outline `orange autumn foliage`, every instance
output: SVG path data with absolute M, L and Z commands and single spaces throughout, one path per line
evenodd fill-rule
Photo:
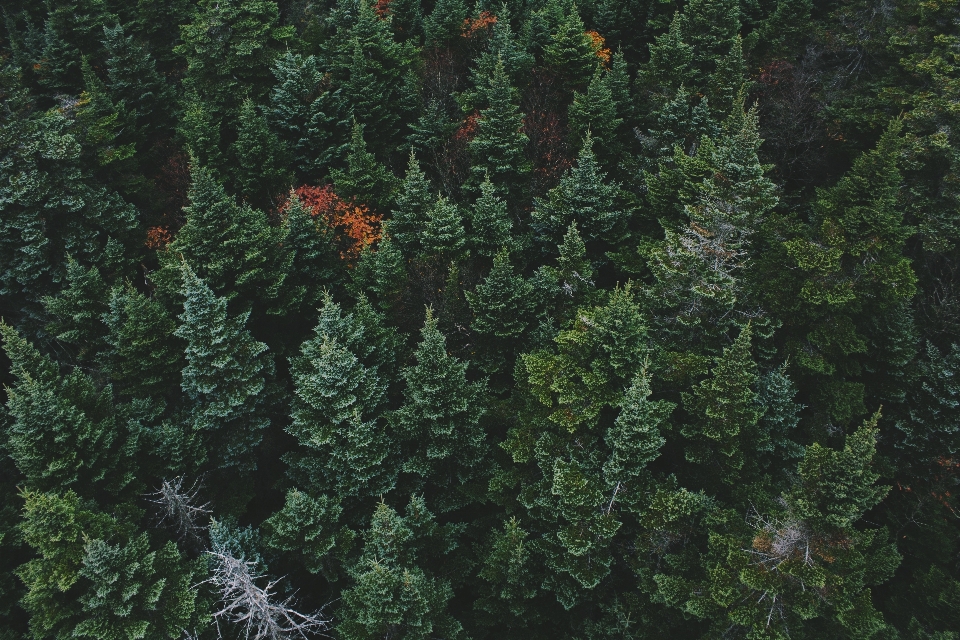
M 156 250 L 160 250 L 166 247 L 172 241 L 172 234 L 169 228 L 162 226 L 155 226 L 147 229 L 145 245 L 150 249 Z
M 480 12 L 476 18 L 466 18 L 464 21 L 461 35 L 466 38 L 472 38 L 478 35 L 485 34 L 497 21 L 497 17 L 489 11 L 485 10 Z
M 342 198 L 334 192 L 331 185 L 317 186 L 303 185 L 294 191 L 301 202 L 310 212 L 313 217 L 322 221 L 326 227 L 333 232 L 333 237 L 343 260 L 352 263 L 358 258 L 363 248 L 380 239 L 382 216 L 370 210 L 366 205 Z M 289 201 L 281 206 L 281 212 L 288 205 Z
M 605 43 L 605 38 L 596 31 L 590 30 L 585 33 L 591 38 L 591 44 L 597 57 L 601 59 L 601 63 L 604 67 L 608 67 L 611 59 L 611 52 L 609 48 L 604 47 Z
M 390 7 L 391 0 L 377 0 L 377 1 L 374 7 L 374 10 L 378 17 L 382 19 L 386 19 L 390 15 L 393 13 Z

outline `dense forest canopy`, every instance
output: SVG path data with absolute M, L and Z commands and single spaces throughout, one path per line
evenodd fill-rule
M 0 42 L 0 371 L 6 395 L 0 414 L 0 640 L 238 638 L 583 640 L 670 638 L 959 640 L 960 624 L 960 5 L 956 0 L 228 0 L 3 0 Z

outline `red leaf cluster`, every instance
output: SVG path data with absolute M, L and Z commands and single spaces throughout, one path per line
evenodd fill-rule
M 353 263 L 359 256 L 363 248 L 380 239 L 382 215 L 372 211 L 365 205 L 357 202 L 353 199 L 345 200 L 335 193 L 331 185 L 316 186 L 304 185 L 294 191 L 303 205 L 308 209 L 313 217 L 320 220 L 333 234 L 334 241 L 343 260 Z M 281 212 L 289 205 L 288 201 L 281 206 Z
M 590 37 L 592 46 L 595 54 L 601 60 L 601 64 L 605 67 L 608 67 L 611 59 L 611 50 L 605 47 L 605 40 L 601 34 L 594 30 L 586 31 L 586 35 Z
M 489 11 L 485 10 L 480 12 L 476 18 L 466 18 L 464 21 L 461 35 L 466 38 L 472 38 L 487 34 L 488 32 L 497 21 L 497 17 Z

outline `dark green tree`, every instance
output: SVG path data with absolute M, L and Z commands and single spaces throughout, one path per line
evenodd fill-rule
M 237 138 L 231 146 L 234 161 L 231 172 L 236 192 L 255 206 L 266 208 L 275 206 L 280 196 L 290 189 L 292 177 L 289 171 L 289 154 L 284 144 L 268 126 L 266 118 L 249 97 L 242 104 L 239 112 Z

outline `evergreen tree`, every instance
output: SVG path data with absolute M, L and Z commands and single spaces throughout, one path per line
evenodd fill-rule
M 429 219 L 429 212 L 432 199 L 430 184 L 413 152 L 411 151 L 406 174 L 402 185 L 397 193 L 390 222 L 390 231 L 393 242 L 408 256 L 414 256 L 419 252 L 420 246 L 419 236 Z
M 464 226 L 464 217 L 460 207 L 442 196 L 438 196 L 437 200 L 427 212 L 427 218 L 425 226 L 420 230 L 422 255 L 431 257 L 438 256 L 449 259 L 458 257 L 463 251 L 466 245 L 466 234 Z
M 331 176 L 338 194 L 344 197 L 351 197 L 362 203 L 368 204 L 376 209 L 382 209 L 391 202 L 398 185 L 396 177 L 367 150 L 367 145 L 364 139 L 364 126 L 354 120 L 351 141 L 347 154 L 347 170 L 331 170 Z
M 254 453 L 270 420 L 265 416 L 264 407 L 267 399 L 264 394 L 268 380 L 273 377 L 273 361 L 264 343 L 255 341 L 245 327 L 250 312 L 228 317 L 226 299 L 215 295 L 208 285 L 184 262 L 181 267 L 183 284 L 184 310 L 180 316 L 181 324 L 174 333 L 186 342 L 186 365 L 183 370 L 181 386 L 187 401 L 187 411 L 184 420 L 184 427 L 199 435 L 205 446 L 208 463 L 217 469 L 245 472 L 256 468 Z
M 289 163 L 287 150 L 283 144 L 268 127 L 266 118 L 249 98 L 242 103 L 239 114 L 237 139 L 232 145 L 232 150 L 235 160 L 232 173 L 236 191 L 246 199 L 257 206 L 266 207 L 275 204 L 279 196 L 289 188 L 291 177 L 287 168 Z
M 507 251 L 502 251 L 495 256 L 492 270 L 473 292 L 468 292 L 466 296 L 474 315 L 471 328 L 484 339 L 484 347 L 492 360 L 488 368 L 491 372 L 499 369 L 505 355 L 515 353 L 520 339 L 531 324 L 533 308 L 533 286 L 521 276 L 514 275 Z
M 571 4 L 566 7 L 566 14 L 557 24 L 543 53 L 544 62 L 563 80 L 565 87 L 569 90 L 581 89 L 587 86 L 600 62 L 592 45 L 591 39 L 577 10 L 575 5 Z
M 158 399 L 170 395 L 172 388 L 179 388 L 179 375 L 183 365 L 183 348 L 174 335 L 176 323 L 159 302 L 140 293 L 129 283 L 112 289 L 106 311 L 101 317 L 107 329 L 104 339 L 105 347 L 97 359 L 100 369 L 112 383 L 119 398 Z
M 527 189 L 527 181 L 531 168 L 524 154 L 528 137 L 522 132 L 523 116 L 519 110 L 515 91 L 505 71 L 502 59 L 498 60 L 488 84 L 484 89 L 489 107 L 481 111 L 477 126 L 477 134 L 469 143 L 474 160 L 472 171 L 478 183 L 482 177 L 487 177 L 508 202 L 522 207 Z
M 288 276 L 284 281 L 285 297 L 285 305 L 287 309 L 298 309 L 302 312 L 314 309 L 323 296 L 324 287 L 337 287 L 342 285 L 345 276 L 343 263 L 334 246 L 331 232 L 312 217 L 311 213 L 301 202 L 297 196 L 293 194 L 284 213 L 283 223 L 285 228 L 285 237 L 284 244 L 293 255 Z
M 15 382 L 8 390 L 7 408 L 10 418 L 4 446 L 30 487 L 42 491 L 62 491 L 73 488 L 87 496 L 105 492 L 116 494 L 131 486 L 135 477 L 128 461 L 136 452 L 138 443 L 136 430 L 126 430 L 122 415 L 114 406 L 111 387 L 98 388 L 91 379 L 77 368 L 62 376 L 56 364 L 40 352 L 8 325 L 2 323 L 0 330 Z
M 314 55 L 306 56 L 288 52 L 277 58 L 272 69 L 276 82 L 270 95 L 270 102 L 266 114 L 271 127 L 287 145 L 291 152 L 298 181 L 318 182 L 347 153 L 350 127 L 349 115 L 343 111 L 342 89 L 333 87 L 322 71 L 320 61 Z
M 389 471 L 396 459 L 395 442 L 377 420 L 386 402 L 387 383 L 380 379 L 379 358 L 390 359 L 391 344 L 376 334 L 375 325 L 368 328 L 362 319 L 353 314 L 344 314 L 328 295 L 324 301 L 314 336 L 301 345 L 301 356 L 291 359 L 291 369 L 296 396 L 291 414 L 293 421 L 288 431 L 296 437 L 303 449 L 289 458 L 293 477 L 300 485 L 315 491 L 331 491 L 342 497 L 362 497 L 381 494 L 392 489 L 396 473 Z
M 447 611 L 448 603 L 453 596 L 449 583 L 427 573 L 418 566 L 416 548 L 431 528 L 437 528 L 421 499 L 413 498 L 402 517 L 382 502 L 378 505 L 365 536 L 364 553 L 351 571 L 355 586 L 344 592 L 339 633 L 348 640 L 370 640 L 383 637 L 422 639 L 433 637 L 458 638 L 464 634 L 461 625 Z
M 249 309 L 255 301 L 262 303 L 270 300 L 267 312 L 274 311 L 289 269 L 292 253 L 283 249 L 284 229 L 270 226 L 266 216 L 245 204 L 237 205 L 207 168 L 195 165 L 191 169 L 192 180 L 189 192 L 190 205 L 184 209 L 188 219 L 175 238 L 160 255 L 161 267 L 151 278 L 168 295 L 175 295 L 180 286 L 183 260 L 196 267 L 198 274 L 214 290 L 241 309 Z
M 171 131 L 174 125 L 173 115 L 174 91 L 157 70 L 155 61 L 144 47 L 136 42 L 133 35 L 126 35 L 123 27 L 118 24 L 114 26 L 104 26 L 104 47 L 108 55 L 106 63 L 110 94 L 114 103 L 121 103 L 134 114 L 137 128 L 143 138 L 149 139 L 152 134 L 162 134 Z
M 614 133 L 623 121 L 617 117 L 617 106 L 613 99 L 609 73 L 599 69 L 594 75 L 585 94 L 576 92 L 569 110 L 571 133 L 571 146 L 582 148 L 585 141 L 588 136 L 599 142 L 605 158 L 611 160 L 616 157 Z
M 439 47 L 447 45 L 460 37 L 464 22 L 468 15 L 468 7 L 463 0 L 438 0 L 429 16 L 424 21 L 425 45 L 429 47 Z
M 495 186 L 487 178 L 480 185 L 480 195 L 475 201 L 469 213 L 470 229 L 468 236 L 468 245 L 471 250 L 484 257 L 493 257 L 504 249 L 509 251 L 519 248 L 519 242 L 514 239 L 511 233 L 513 226 L 513 222 L 509 214 L 506 201 L 497 195 Z
M 466 375 L 468 364 L 446 353 L 446 339 L 439 331 L 432 311 L 428 309 L 420 343 L 415 353 L 416 364 L 403 370 L 403 377 L 406 382 L 403 405 L 386 416 L 402 444 L 402 471 L 416 490 L 423 491 L 437 508 L 447 511 L 470 502 L 470 484 L 483 481 L 487 442 L 480 420 L 484 412 L 482 383 L 468 382 Z
M 684 426 L 681 431 L 691 442 L 686 455 L 690 462 L 719 467 L 722 481 L 732 485 L 740 480 L 747 458 L 753 463 L 755 454 L 753 447 L 762 448 L 757 427 L 762 411 L 755 389 L 758 379 L 757 367 L 751 355 L 751 328 L 748 324 L 729 348 L 724 349 L 722 356 L 716 359 L 711 375 L 694 387 L 692 393 L 683 395 L 684 405 L 693 418 L 692 423 Z
M 86 362 L 94 358 L 103 347 L 106 328 L 99 317 L 106 311 L 109 294 L 109 287 L 95 266 L 85 269 L 68 256 L 67 273 L 68 286 L 58 295 L 44 298 L 43 302 L 46 311 L 53 319 L 46 330 L 61 343 L 72 346 L 76 351 L 75 356 L 78 362 Z
M 25 501 L 23 529 L 25 540 L 37 553 L 18 570 L 28 589 L 23 603 L 31 615 L 31 631 L 35 637 L 69 637 L 114 639 L 135 637 L 160 639 L 176 636 L 202 619 L 192 581 L 199 568 L 185 561 L 171 542 L 151 552 L 147 534 L 132 535 L 123 524 L 92 508 L 71 491 L 60 493 L 24 492 Z
M 586 241 L 595 244 L 599 242 L 616 243 L 623 238 L 629 213 L 619 208 L 616 201 L 619 185 L 606 183 L 606 176 L 600 168 L 594 155 L 592 138 L 588 135 L 578 156 L 576 165 L 564 175 L 559 185 L 550 191 L 546 200 L 538 201 L 532 216 L 534 224 L 543 240 L 557 243 L 571 223 L 576 222 Z

